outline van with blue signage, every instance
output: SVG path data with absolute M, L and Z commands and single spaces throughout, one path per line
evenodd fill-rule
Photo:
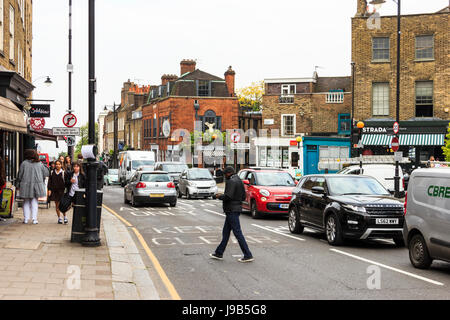
M 408 244 L 410 260 L 414 267 L 421 269 L 425 269 L 429 268 L 434 260 L 441 260 L 450 262 L 450 167 L 441 167 L 439 168 L 418 169 L 412 172 L 409 182 L 405 205 L 405 216 L 404 233 L 405 243 Z

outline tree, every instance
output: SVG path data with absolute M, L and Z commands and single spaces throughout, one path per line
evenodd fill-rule
M 239 99 L 240 106 L 250 108 L 254 111 L 260 111 L 262 102 L 262 98 L 264 94 L 264 84 L 263 80 L 258 82 L 253 82 L 251 85 L 238 90 L 237 95 Z
M 81 152 L 81 150 L 82 146 L 90 144 L 89 143 L 89 131 L 88 124 L 85 125 L 80 128 L 81 139 L 77 144 L 75 150 L 75 154 L 77 154 Z M 98 123 L 95 123 L 95 143 L 97 146 L 98 142 Z
M 62 156 L 65 157 L 69 154 L 66 152 L 60 152 L 57 159 L 60 159 L 58 158 Z
M 448 132 L 446 136 L 446 140 L 444 146 L 442 148 L 444 154 L 446 158 L 445 162 L 450 162 L 450 125 L 449 123 Z

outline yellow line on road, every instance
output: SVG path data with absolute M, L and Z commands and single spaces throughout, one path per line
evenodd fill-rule
M 175 288 L 167 276 L 165 272 L 161 266 L 158 260 L 149 247 L 143 237 L 138 230 L 134 227 L 129 222 L 119 215 L 113 210 L 105 205 L 102 206 L 115 216 L 121 220 L 125 225 L 132 228 L 140 242 L 146 252 L 154 267 L 167 289 L 173 300 L 181 300 L 181 298 L 177 292 Z

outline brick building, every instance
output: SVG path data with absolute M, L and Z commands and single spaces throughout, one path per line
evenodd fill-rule
M 450 118 L 450 98 L 449 93 L 450 74 L 449 7 L 435 13 L 405 15 L 401 16 L 401 37 L 400 106 L 400 145 L 404 155 L 415 159 L 417 164 L 422 160 L 426 160 L 432 155 L 441 156 L 444 137 Z M 357 12 L 352 21 L 352 60 L 355 64 L 355 120 L 363 120 L 366 126 L 363 139 L 367 154 L 390 154 L 389 146 L 393 133 L 392 128 L 396 118 L 397 62 L 397 16 L 381 16 L 377 27 L 371 26 L 371 13 L 367 13 L 367 0 L 357 0 Z
M 143 146 L 145 150 L 157 150 L 159 160 L 172 160 L 172 150 L 175 157 L 179 154 L 179 142 L 165 137 L 163 133 L 163 123 L 170 124 L 171 133 L 178 129 L 184 129 L 191 134 L 195 130 L 204 132 L 211 128 L 223 132 L 229 129 L 238 128 L 238 100 L 235 94 L 235 72 L 229 67 L 223 78 L 212 75 L 196 68 L 196 62 L 192 60 L 183 60 L 180 64 L 180 77 L 173 75 L 163 75 L 161 79 L 161 85 L 151 90 L 149 94 L 148 103 L 142 107 L 143 125 L 143 133 L 144 141 Z M 201 123 L 200 127 L 195 128 L 195 120 Z M 198 163 L 203 163 L 200 155 Z M 183 159 L 189 162 L 193 159 Z

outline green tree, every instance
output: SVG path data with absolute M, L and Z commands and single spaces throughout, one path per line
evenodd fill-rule
M 450 125 L 449 123 L 448 131 L 445 142 L 444 146 L 442 148 L 444 154 L 446 158 L 445 162 L 450 162 Z
M 237 95 L 239 99 L 240 106 L 250 108 L 255 111 L 260 111 L 261 106 L 262 102 L 262 98 L 264 94 L 264 81 L 254 82 L 251 85 L 238 90 Z
M 75 155 L 78 155 L 76 154 L 81 153 L 81 150 L 82 146 L 90 144 L 89 143 L 89 132 L 88 123 L 80 128 L 81 139 L 80 140 L 77 144 L 75 148 Z M 95 143 L 97 146 L 98 142 L 98 123 L 95 123 Z
M 59 157 L 63 156 L 64 157 L 65 157 L 69 154 L 66 152 L 61 152 L 58 154 L 58 158 L 57 159 L 59 159 Z

